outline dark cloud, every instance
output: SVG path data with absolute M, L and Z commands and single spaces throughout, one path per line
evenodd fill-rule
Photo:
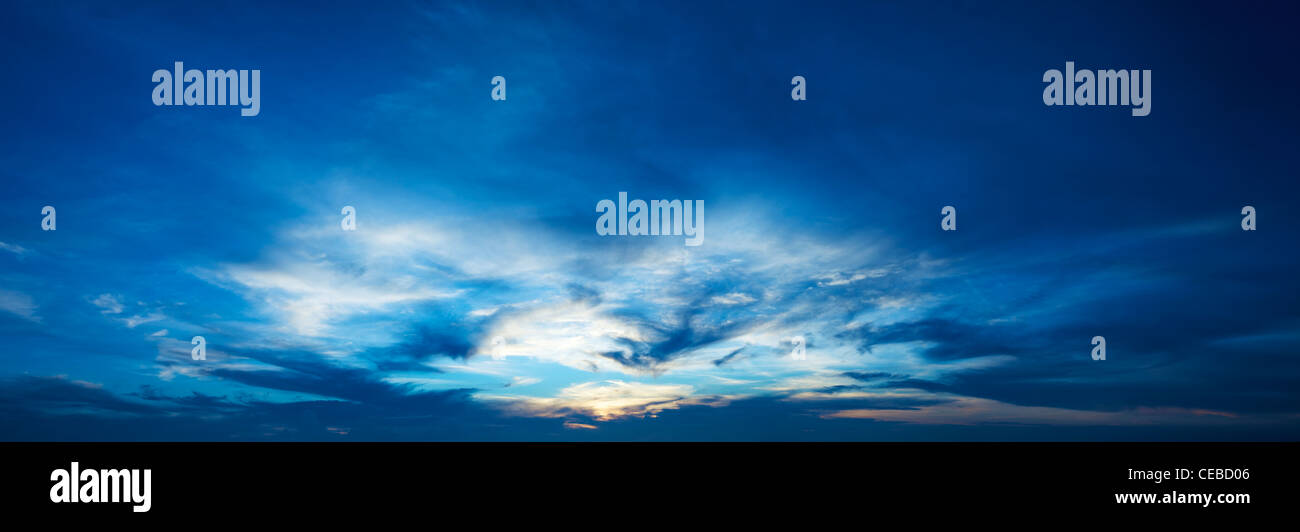
M 406 370 L 437 371 L 425 363 L 440 357 L 463 360 L 469 357 L 474 346 L 469 337 L 465 336 L 468 332 L 475 329 L 465 324 L 448 323 L 444 325 L 423 324 L 416 327 L 395 344 L 387 347 L 371 349 L 360 356 L 375 363 L 377 369 L 381 371 L 401 371 Z
M 716 359 L 712 362 L 715 366 L 721 366 L 729 362 L 742 353 L 745 349 L 745 347 L 741 347 L 736 349 L 721 357 Z
M 867 382 L 876 381 L 892 377 L 895 375 L 887 372 L 863 372 L 849 371 L 842 374 L 856 380 Z
M 157 413 L 161 410 L 149 405 L 125 400 L 95 384 L 75 381 L 62 377 L 45 377 L 21 376 L 9 380 L 0 387 L 0 409 L 27 408 L 44 411 L 55 411 L 98 412 L 110 415 L 135 415 Z

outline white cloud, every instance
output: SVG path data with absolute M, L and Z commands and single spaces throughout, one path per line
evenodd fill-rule
M 34 322 L 40 322 L 41 318 L 36 315 L 37 306 L 30 296 L 19 292 L 0 290 L 0 311 L 4 311 Z
M 282 368 L 243 357 L 231 355 L 212 344 L 207 344 L 203 361 L 195 361 L 192 357 L 193 343 L 171 338 L 150 336 L 150 339 L 156 344 L 157 354 L 155 360 L 159 372 L 157 377 L 168 382 L 178 375 L 194 378 L 206 378 L 218 370 L 247 372 L 256 371 L 282 371 Z
M 412 275 L 369 268 L 347 271 L 324 261 L 301 258 L 297 260 L 280 260 L 271 265 L 257 266 L 248 265 L 228 266 L 218 276 L 234 283 L 253 301 L 264 304 L 274 313 L 284 318 L 286 327 L 301 336 L 325 336 L 334 322 L 355 315 L 387 309 L 392 306 L 448 298 L 457 295 L 457 291 L 435 288 L 427 280 Z
M 712 303 L 720 305 L 739 305 L 752 303 L 756 301 L 756 299 L 744 293 L 734 292 L 725 295 L 715 296 L 712 299 Z
M 477 352 L 501 359 L 516 357 L 529 357 L 587 371 L 615 371 L 630 374 L 644 373 L 640 370 L 629 367 L 601 355 L 610 352 L 621 352 L 627 349 L 625 342 L 647 343 L 660 340 L 659 332 L 610 314 L 606 306 L 585 301 L 566 301 L 561 303 L 539 306 L 533 309 L 512 314 L 497 321 L 485 337 L 501 339 L 500 341 L 479 347 Z
M 102 314 L 120 314 L 123 310 L 123 306 L 117 298 L 111 294 L 104 293 L 100 295 L 90 302 L 95 306 L 100 308 Z
M 137 315 L 121 319 L 127 327 L 132 329 L 141 324 L 164 320 L 168 317 L 158 312 L 154 312 L 147 315 Z
M 540 383 L 542 379 L 534 377 L 529 377 L 513 376 L 508 386 L 513 387 L 520 387 Z
M 30 251 L 20 245 L 10 244 L 0 241 L 0 250 L 8 251 L 17 255 L 24 255 Z

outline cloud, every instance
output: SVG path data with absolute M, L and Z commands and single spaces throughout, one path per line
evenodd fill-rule
M 515 415 L 547 417 L 562 417 L 581 415 L 600 421 L 629 417 L 653 417 L 663 411 L 676 409 L 689 405 L 725 405 L 729 398 L 715 396 L 705 397 L 693 396 L 694 388 L 687 385 L 660 385 L 610 380 L 577 384 L 562 389 L 557 397 L 549 398 L 486 396 L 480 396 L 490 401 L 499 402 L 504 410 Z
M 1051 426 L 1072 425 L 1095 426 L 1122 425 L 1218 425 L 1241 424 L 1244 420 L 1234 413 L 1199 409 L 1139 407 L 1117 411 L 1096 411 L 1030 406 L 1020 406 L 987 399 L 970 397 L 953 397 L 941 404 L 904 409 L 873 408 L 840 410 L 824 414 L 826 419 L 864 419 L 921 424 L 967 425 L 998 424 L 1046 425 Z M 1296 416 L 1275 416 L 1270 422 L 1279 424 L 1293 422 Z
M 506 384 L 506 387 L 521 387 L 539 383 L 543 380 L 535 377 L 526 377 L 514 376 L 509 383 Z
M 758 300 L 746 294 L 738 292 L 718 296 L 714 296 L 711 300 L 714 304 L 721 305 L 740 305 L 752 303 Z
M 0 289 L 0 310 L 20 317 L 33 322 L 39 323 L 42 321 L 40 317 L 36 315 L 37 306 L 30 296 L 22 293 L 13 291 Z
M 302 336 L 320 336 L 328 333 L 332 324 L 353 315 L 381 311 L 394 306 L 452 297 L 456 293 L 430 287 L 421 279 L 412 275 L 388 276 L 365 267 L 350 272 L 327 261 L 303 258 L 295 260 L 287 260 L 270 265 L 234 265 L 224 269 L 220 276 L 236 284 L 254 301 L 264 301 L 276 315 L 283 316 L 289 330 Z
M 49 414 L 96 414 L 114 416 L 125 416 L 155 413 L 159 410 L 149 405 L 122 399 L 100 385 L 88 382 L 69 379 L 65 376 L 44 377 L 22 376 L 4 381 L 0 388 L 0 411 L 18 408 L 30 408 Z
M 106 314 L 118 314 L 122 313 L 124 307 L 115 295 L 105 293 L 100 295 L 90 302 L 101 309 L 101 313 Z
M 631 374 L 641 373 L 640 368 L 630 366 L 607 354 L 622 353 L 632 345 L 645 345 L 662 339 L 661 332 L 643 323 L 614 314 L 610 306 L 581 301 L 566 301 L 517 312 L 502 317 L 489 328 L 486 336 L 504 339 L 494 345 L 480 346 L 479 352 L 498 358 L 527 357 L 588 371 L 616 371 Z
M 169 381 L 180 375 L 193 378 L 216 378 L 227 372 L 242 374 L 254 372 L 281 371 L 281 367 L 275 364 L 262 362 L 252 357 L 237 355 L 211 344 L 205 345 L 205 359 L 200 361 L 193 359 L 193 341 L 184 341 L 153 334 L 147 338 L 154 342 L 157 352 L 154 362 L 158 370 L 157 376 L 162 380 Z
M 30 251 L 21 246 L 14 244 L 10 244 L 0 241 L 0 250 L 6 251 L 21 256 L 26 254 Z
M 134 393 L 116 394 L 95 384 L 58 377 L 23 377 L 0 380 L 0 426 L 5 427 L 4 438 L 10 441 L 218 441 L 269 440 L 302 441 L 335 439 L 344 435 L 364 440 L 410 441 L 416 439 L 462 440 L 519 439 L 552 422 L 517 420 L 508 428 L 495 410 L 474 405 L 461 390 L 402 395 L 401 387 L 387 388 L 404 400 L 394 401 L 378 396 L 368 401 L 313 400 L 265 401 L 248 394 L 238 398 L 192 392 L 172 396 L 153 386 L 144 386 Z
M 142 324 L 168 319 L 166 315 L 156 312 L 152 312 L 146 315 L 137 315 L 121 319 L 127 328 L 132 329 Z

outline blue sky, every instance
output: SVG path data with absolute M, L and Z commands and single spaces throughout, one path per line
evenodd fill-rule
M 1117 3 L 907 2 L 433 2 L 340 3 L 309 10 L 289 4 L 216 3 L 210 5 L 17 2 L 6 4 L 0 197 L 0 439 L 17 440 L 1133 440 L 1296 439 L 1300 410 L 1300 283 L 1296 279 L 1296 132 L 1294 7 Z M 1083 68 L 1152 69 L 1152 113 L 1136 118 L 1122 107 L 1047 107 L 1041 75 L 1068 60 Z M 244 118 L 234 108 L 153 106 L 151 74 L 177 61 L 198 69 L 261 69 L 261 112 Z M 679 238 L 597 236 L 595 204 L 624 190 L 630 198 L 703 200 L 705 243 L 686 247 Z M 940 231 L 940 208 L 958 207 L 958 231 Z M 1240 230 L 1243 205 L 1258 209 L 1258 231 Z M 806 102 L 788 97 L 795 74 L 809 81 Z M 57 231 L 40 230 L 44 205 L 57 207 Z M 357 208 L 357 231 L 339 229 L 344 205 Z M 490 79 L 507 78 L 508 100 L 492 101 Z M 191 360 L 191 337 L 208 340 L 207 360 Z M 1096 335 L 1107 338 L 1107 361 L 1089 358 Z M 796 336 L 808 342 L 805 360 L 789 356 Z

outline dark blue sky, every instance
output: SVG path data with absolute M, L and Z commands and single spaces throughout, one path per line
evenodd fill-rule
M 4 126 L 0 161 L 0 439 L 11 440 L 997 440 L 1296 439 L 1300 432 L 1300 314 L 1297 248 L 1295 7 L 1284 3 L 976 2 L 385 2 L 324 4 L 204 3 L 8 2 L 2 9 Z M 193 69 L 260 69 L 260 115 L 243 118 L 234 107 L 154 106 L 152 74 L 178 61 Z M 1150 69 L 1151 114 L 1134 118 L 1126 107 L 1044 106 L 1043 73 L 1071 61 L 1081 69 Z M 684 247 L 681 237 L 600 237 L 593 206 L 622 192 L 632 198 L 704 201 L 704 244 Z M 940 209 L 958 208 L 958 231 L 940 231 Z M 790 78 L 806 77 L 808 100 L 792 102 Z M 44 205 L 57 207 L 57 231 L 40 230 Z M 1244 205 L 1257 208 L 1257 231 L 1240 230 Z M 1091 360 L 1092 337 L 1106 337 L 1107 361 Z M 497 74 L 508 79 L 507 101 L 489 98 Z M 357 231 L 339 228 L 345 204 L 357 210 Z M 191 339 L 207 339 L 207 360 L 191 360 Z M 806 339 L 807 358 L 791 358 L 792 337 Z

